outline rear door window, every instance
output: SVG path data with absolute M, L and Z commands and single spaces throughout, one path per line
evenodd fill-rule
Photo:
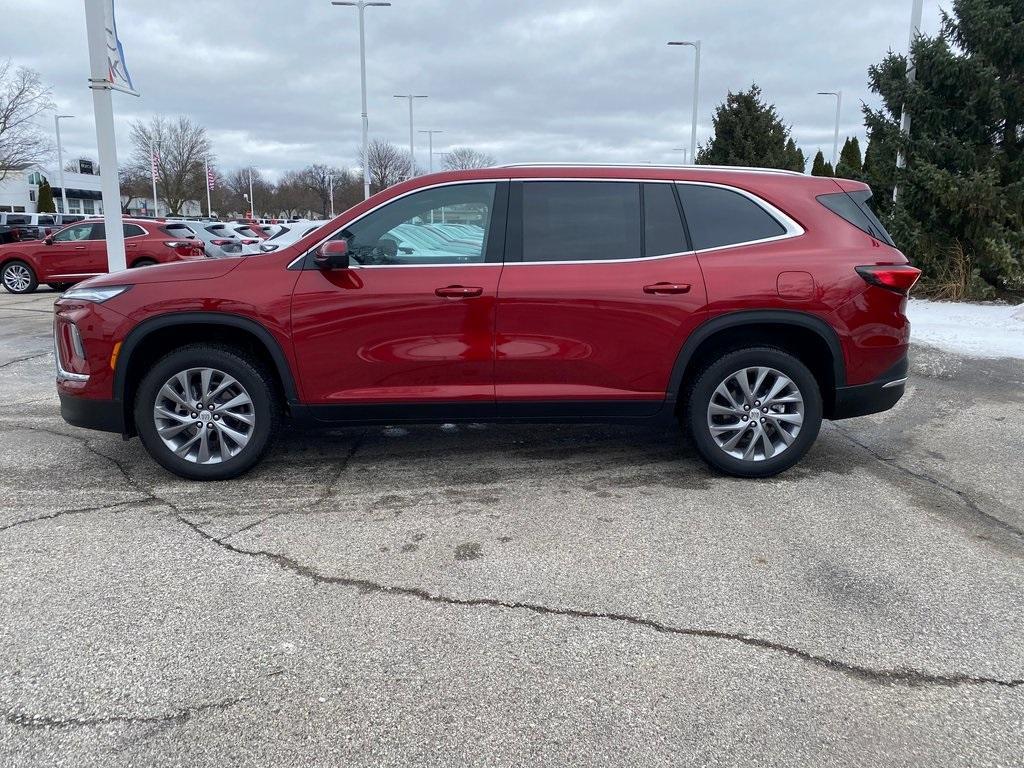
M 721 187 L 693 184 L 679 184 L 678 189 L 695 251 L 704 250 L 756 242 L 786 235 L 786 228 L 755 201 L 738 192 Z
M 641 256 L 641 219 L 640 184 L 631 182 L 545 182 L 524 182 L 522 208 L 523 236 L 522 245 L 524 262 L 587 261 L 633 259 Z
M 672 184 L 649 184 L 643 184 L 644 210 L 644 256 L 649 257 L 681 253 L 688 250 L 687 240 Z

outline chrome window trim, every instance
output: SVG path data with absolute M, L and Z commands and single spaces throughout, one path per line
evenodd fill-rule
M 337 233 L 390 203 L 421 191 L 443 187 L 477 183 L 529 182 L 585 182 L 654 183 L 716 187 L 737 193 L 758 205 L 786 230 L 782 235 L 710 248 L 653 256 L 641 256 L 636 258 L 551 261 L 519 261 L 452 263 L 448 264 L 368 265 L 352 265 L 350 269 L 371 269 L 514 266 L 557 265 L 642 262 L 700 254 L 784 240 L 802 236 L 806 231 L 802 226 L 775 206 L 747 190 L 721 183 L 671 179 L 650 179 L 619 177 L 612 178 L 570 177 L 492 178 L 486 178 L 449 181 L 420 187 L 384 201 L 346 224 L 315 244 L 287 265 L 286 269 L 291 269 L 306 259 L 309 254 L 329 240 Z
M 63 369 L 60 354 L 60 349 L 58 341 L 58 324 L 55 320 L 53 331 L 54 355 L 57 381 L 67 381 L 86 382 L 91 377 L 87 374 L 80 374 L 67 371 Z

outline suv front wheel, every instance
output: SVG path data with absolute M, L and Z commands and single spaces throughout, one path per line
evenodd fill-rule
M 760 347 L 734 351 L 711 363 L 699 373 L 692 386 L 686 408 L 685 423 L 698 452 L 707 463 L 722 472 L 739 477 L 766 477 L 778 474 L 792 467 L 806 454 L 817 437 L 822 419 L 822 401 L 819 386 L 811 371 L 797 358 L 777 348 Z
M 173 473 L 190 479 L 221 480 L 239 476 L 256 464 L 268 448 L 279 419 L 279 408 L 270 374 L 258 363 L 234 348 L 216 345 L 197 344 L 181 348 L 160 359 L 143 378 L 136 393 L 134 416 L 137 431 L 146 449 L 154 460 Z

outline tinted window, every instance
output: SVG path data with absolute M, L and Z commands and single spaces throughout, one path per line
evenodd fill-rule
M 889 234 L 868 205 L 871 195 L 870 190 L 863 190 L 858 192 L 850 193 L 842 192 L 818 196 L 818 201 L 831 211 L 871 236 L 890 245 L 895 245 Z
M 90 235 L 93 227 L 91 224 L 83 224 L 66 228 L 55 234 L 54 239 L 55 242 L 66 242 L 84 240 L 90 239 Z
M 27 216 L 22 216 L 9 214 L 7 217 L 6 222 L 9 225 L 26 225 L 30 223 L 30 218 Z
M 340 234 L 348 240 L 351 260 L 364 265 L 412 265 L 476 263 L 483 262 L 485 258 L 496 189 L 494 183 L 482 183 L 446 186 L 421 191 L 395 201 L 356 222 Z
M 189 225 L 183 224 L 168 224 L 163 227 L 165 233 L 173 237 L 185 239 L 190 238 L 195 238 L 196 232 Z
M 720 247 L 761 240 L 784 235 L 786 231 L 782 225 L 755 202 L 737 192 L 717 187 L 681 183 L 678 187 L 694 248 L 700 250 Z
M 123 224 L 124 234 L 125 238 L 144 235 L 145 231 L 140 226 L 132 224 Z
M 641 256 L 640 184 L 625 182 L 528 182 L 523 184 L 523 261 L 570 261 L 632 259 Z
M 672 184 L 644 184 L 644 195 L 645 257 L 657 256 L 684 252 L 688 250 L 686 239 Z
M 40 216 L 38 219 L 38 225 L 43 226 L 53 226 L 55 223 L 53 216 Z
M 144 230 L 137 225 L 124 223 L 123 226 L 123 236 L 126 238 L 145 234 Z M 92 229 L 91 240 L 105 240 L 105 223 L 97 223 L 91 225 Z

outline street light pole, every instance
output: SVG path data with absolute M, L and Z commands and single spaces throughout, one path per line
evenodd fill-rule
M 914 83 L 916 79 L 916 61 L 913 55 L 912 47 L 921 30 L 923 11 L 923 0 L 913 0 L 909 43 L 907 57 L 908 64 L 907 69 L 907 79 L 910 84 Z M 902 107 L 901 124 L 901 133 L 905 140 L 909 136 L 911 129 L 911 114 L 904 102 Z M 898 171 L 906 167 L 906 158 L 904 149 L 901 145 L 898 151 L 896 165 Z M 894 186 L 893 195 L 893 202 L 897 202 L 898 192 L 898 172 L 897 174 L 897 182 Z
M 695 51 L 695 60 L 692 117 L 690 155 L 696 163 L 697 145 L 697 126 L 699 103 L 700 68 L 701 64 L 701 48 L 702 44 L 700 40 L 694 41 L 670 41 L 667 45 L 674 46 L 686 46 L 693 47 Z
M 254 202 L 253 187 L 253 180 L 252 167 L 250 166 L 248 170 L 249 192 L 248 200 L 250 207 L 250 218 L 254 220 L 256 219 L 256 211 Z
M 836 96 L 836 112 L 834 138 L 833 165 L 833 170 L 838 165 L 839 157 L 839 139 L 841 112 L 842 96 L 842 90 L 835 92 L 818 92 L 817 95 L 832 96 Z
M 419 133 L 428 135 L 429 151 L 429 172 L 433 174 L 433 135 L 443 133 L 443 130 L 420 130 Z
M 395 95 L 394 98 L 407 99 L 409 108 L 409 132 L 410 138 L 409 145 L 410 165 L 409 178 L 413 178 L 416 174 L 415 167 L 414 142 L 414 124 L 413 103 L 415 99 L 425 99 L 429 96 L 421 95 L 405 94 L 407 95 Z
M 333 173 L 329 175 L 329 187 L 330 209 L 330 215 L 333 220 L 335 216 L 334 183 L 334 175 Z
M 71 115 L 55 115 L 56 140 L 57 144 L 58 160 L 58 173 L 62 196 L 62 214 L 68 214 L 68 206 L 64 175 L 64 169 L 60 128 L 60 119 L 67 119 L 75 117 Z
M 359 16 L 360 62 L 362 110 L 362 146 L 364 193 L 364 199 L 368 199 L 370 195 L 370 181 L 368 147 L 368 120 L 366 70 L 365 36 L 364 12 L 366 7 L 386 7 L 391 6 L 391 2 L 366 2 L 366 0 L 359 0 L 355 2 L 344 2 L 340 0 L 332 0 L 332 5 L 341 6 L 349 6 L 358 8 Z

